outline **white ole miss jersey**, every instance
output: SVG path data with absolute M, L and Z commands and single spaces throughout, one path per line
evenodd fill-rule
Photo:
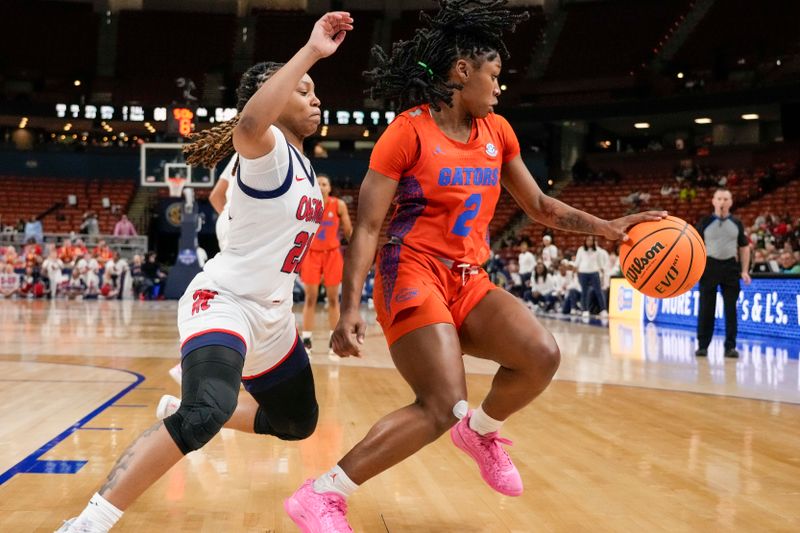
M 234 294 L 249 298 L 269 307 L 280 305 L 291 307 L 293 285 L 301 264 L 319 227 L 323 213 L 322 195 L 309 160 L 287 142 L 281 131 L 276 126 L 270 126 L 276 141 L 273 151 L 259 158 L 250 160 L 240 156 L 237 174 L 229 186 L 233 189 L 228 211 L 230 225 L 227 246 L 204 266 L 204 272 L 218 285 Z

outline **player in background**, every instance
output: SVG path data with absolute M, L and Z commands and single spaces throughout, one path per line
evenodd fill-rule
M 305 292 L 302 339 L 307 350 L 312 351 L 312 333 L 314 329 L 315 313 L 320 283 L 324 282 L 328 300 L 328 318 L 330 330 L 329 339 L 339 319 L 340 311 L 339 296 L 342 277 L 343 263 L 339 233 L 340 228 L 345 239 L 349 240 L 352 233 L 352 226 L 347 207 L 343 200 L 330 195 L 331 185 L 328 176 L 320 174 L 318 178 L 324 204 L 323 220 L 320 228 L 303 263 L 300 276 Z
M 396 206 L 388 229 L 389 242 L 380 250 L 376 261 L 375 308 L 396 367 L 416 395 L 414 402 L 382 418 L 333 468 L 315 480 L 307 480 L 284 504 L 289 515 L 305 532 L 351 532 L 346 516 L 346 500 L 362 483 L 412 455 L 450 429 L 453 442 L 477 462 L 484 481 L 503 495 L 518 496 L 523 490 L 521 477 L 502 445 L 511 443 L 498 435 L 504 420 L 533 401 L 548 386 L 560 362 L 560 352 L 554 338 L 516 297 L 494 286 L 481 266 L 489 257 L 488 229 L 502 186 L 506 187 L 526 214 L 543 225 L 569 231 L 597 234 L 613 240 L 625 238 L 625 229 L 636 222 L 661 219 L 662 213 L 648 213 L 607 221 L 573 208 L 544 194 L 523 162 L 515 134 L 506 120 L 492 112 L 501 93 L 498 80 L 507 51 L 501 35 L 526 17 L 512 14 L 499 0 L 441 0 L 438 14 L 421 18 L 427 24 L 409 41 L 394 44 L 390 57 L 378 48 L 377 67 L 368 74 L 372 82 L 371 97 L 397 102 L 404 111 L 387 128 L 373 150 L 369 170 L 361 186 L 356 227 L 346 256 L 341 317 L 333 336 L 333 347 L 340 356 L 360 356 L 366 325 L 359 313 L 361 288 L 372 263 L 384 218 L 393 200 Z M 488 396 L 474 412 L 468 409 L 463 352 L 500 363 Z
M 322 211 L 322 196 L 308 159 L 301 155 L 303 139 L 317 132 L 321 115 L 312 80 L 306 73 L 317 61 L 334 53 L 353 26 L 348 12 L 328 13 L 316 22 L 307 43 L 284 65 L 263 62 L 246 71 L 237 93 L 239 115 L 232 120 L 198 135 L 186 149 L 189 163 L 212 167 L 235 150 L 237 154 L 236 186 L 231 199 L 231 223 L 228 247 L 206 264 L 203 271 L 196 276 L 179 302 L 178 315 L 183 367 L 182 399 L 176 411 L 144 432 L 124 452 L 79 517 L 66 521 L 58 531 L 93 533 L 108 531 L 120 518 L 124 510 L 186 454 L 204 446 L 223 426 L 252 433 L 273 435 L 285 440 L 305 439 L 315 430 L 318 414 L 313 377 L 307 355 L 297 333 L 292 312 L 292 288 L 306 248 L 318 228 Z M 247 392 L 238 403 L 240 382 Z

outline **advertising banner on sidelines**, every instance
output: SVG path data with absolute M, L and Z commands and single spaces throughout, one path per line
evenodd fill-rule
M 610 286 L 609 305 L 609 318 L 624 320 L 630 320 L 641 321 L 643 316 L 644 304 L 644 295 L 632 288 L 625 278 L 612 278 Z
M 755 278 L 750 285 L 743 284 L 737 303 L 738 329 L 740 337 L 757 336 L 768 336 L 800 341 L 800 278 Z M 699 302 L 699 291 L 697 286 L 687 293 L 674 298 L 658 299 L 644 296 L 637 292 L 622 278 L 611 279 L 611 288 L 609 317 L 639 320 L 650 323 L 696 329 Z M 715 314 L 715 330 L 724 332 L 723 303 L 721 293 L 718 293 Z

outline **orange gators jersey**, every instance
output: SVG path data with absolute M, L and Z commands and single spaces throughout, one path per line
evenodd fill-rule
M 520 155 L 519 142 L 507 121 L 498 115 L 490 114 L 482 119 L 474 119 L 469 142 L 463 143 L 450 139 L 438 128 L 426 104 L 403 112 L 390 125 L 378 141 L 371 154 L 370 169 L 400 182 L 394 200 L 395 209 L 390 221 L 388 237 L 394 237 L 413 249 L 439 257 L 476 265 L 484 263 L 490 255 L 488 228 L 500 194 L 500 173 L 502 164 Z
M 339 232 L 340 218 L 338 212 L 339 208 L 338 199 L 330 195 L 324 207 L 323 217 L 318 231 L 311 245 L 311 250 L 318 251 L 330 250 L 340 246 Z

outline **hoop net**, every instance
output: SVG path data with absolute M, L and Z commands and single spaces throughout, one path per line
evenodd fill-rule
M 188 180 L 184 177 L 167 177 L 167 184 L 169 188 L 170 197 L 180 198 L 186 182 Z

